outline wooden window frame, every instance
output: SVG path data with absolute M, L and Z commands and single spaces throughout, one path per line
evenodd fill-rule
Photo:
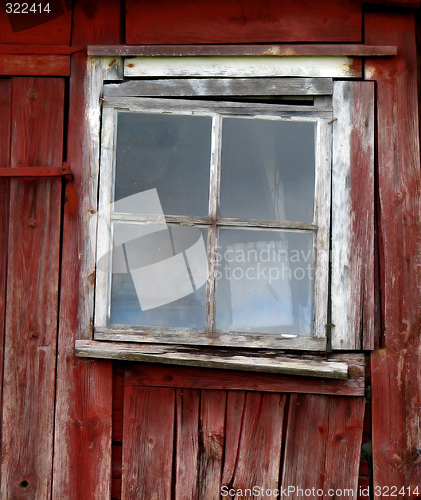
M 331 58 L 311 56 L 312 74 L 314 78 L 304 94 L 311 94 L 322 83 L 322 77 L 345 80 L 340 82 L 334 82 L 332 123 L 337 139 L 333 136 L 332 161 L 332 193 L 333 215 L 331 226 L 332 239 L 336 238 L 341 231 L 341 223 L 345 217 L 349 228 L 354 209 L 348 193 L 335 192 L 335 183 L 345 179 L 345 187 L 356 169 L 349 165 L 352 142 L 369 138 L 365 148 L 366 169 L 369 181 L 364 193 L 369 193 L 369 202 L 362 210 L 368 210 L 369 216 L 357 240 L 358 246 L 367 237 L 374 240 L 374 230 L 370 225 L 374 200 L 373 172 L 374 156 L 373 132 L 374 112 L 374 86 L 367 92 L 367 82 L 352 82 L 348 80 L 362 77 L 361 60 L 357 58 L 350 59 L 342 54 Z M 143 339 L 142 343 L 127 341 L 124 332 L 114 332 L 112 337 L 104 338 L 99 330 L 94 332 L 93 328 L 76 341 L 75 352 L 80 356 L 139 360 L 183 364 L 182 358 L 186 360 L 186 364 L 201 366 L 220 366 L 236 369 L 236 357 L 241 356 L 240 369 L 250 369 L 250 365 L 258 358 L 259 371 L 289 372 L 272 361 L 275 357 L 280 360 L 281 351 L 259 351 L 247 350 L 223 352 L 221 347 L 207 349 L 193 346 L 171 346 L 163 339 L 163 344 L 156 344 L 156 339 Z M 348 248 L 346 252 L 333 252 L 331 260 L 331 279 L 340 279 L 338 286 L 331 285 L 336 295 L 331 297 L 332 324 L 323 326 L 332 329 L 330 348 L 337 350 L 360 348 L 362 307 L 373 308 L 372 283 L 365 283 L 358 274 L 361 270 L 346 272 L 353 254 L 353 248 Z M 129 75 L 133 76 L 134 59 L 116 56 L 93 56 L 88 59 L 87 84 L 87 126 L 89 130 L 91 169 L 89 185 L 88 205 L 96 207 L 98 187 L 101 106 L 111 104 L 110 99 L 118 97 L 109 90 L 104 93 L 104 83 L 121 81 Z M 278 69 L 282 68 L 281 74 L 292 82 L 297 75 L 296 82 L 309 83 L 307 75 L 297 74 L 297 65 L 301 57 L 272 57 L 264 62 L 273 66 L 268 74 L 277 74 Z M 249 58 L 250 64 L 248 71 L 247 57 L 243 57 L 243 69 L 235 77 L 236 85 L 242 87 L 241 79 L 253 78 L 263 86 L 271 79 L 259 74 L 263 67 L 256 72 L 255 58 Z M 90 232 L 85 246 L 93 251 L 82 257 L 84 261 L 83 269 L 94 268 L 97 219 L 96 210 L 91 210 Z M 366 100 L 361 103 L 368 109 L 367 114 L 353 108 L 353 97 L 365 93 Z M 172 68 L 170 78 L 195 77 L 179 69 L 183 66 L 177 63 Z M 356 244 L 352 226 L 347 233 L 343 235 L 339 245 Z M 89 292 L 88 297 L 83 298 L 86 307 L 94 309 L 93 293 Z M 367 250 L 363 249 L 363 256 L 375 256 L 371 240 Z M 213 77 L 226 77 L 226 67 L 222 65 Z M 161 66 L 176 58 L 172 55 L 167 57 L 159 57 Z M 346 328 L 339 332 L 334 330 L 336 318 Z M 343 377 L 343 373 L 333 370 L 333 377 Z M 335 171 L 335 164 L 345 167 L 342 171 Z M 224 361 L 217 361 L 218 352 L 223 354 Z M 358 299 L 354 304 L 347 301 L 351 296 Z M 338 182 L 338 190 L 343 190 L 344 183 Z M 302 373 L 317 372 L 306 368 Z M 201 58 L 200 64 L 206 64 L 206 58 Z M 364 284 L 367 288 L 361 294 L 361 288 Z M 215 365 L 209 360 L 209 354 L 215 361 Z M 194 88 L 193 93 L 184 95 L 198 95 Z M 372 299 L 367 306 L 367 295 Z M 370 324 L 368 339 L 373 329 Z M 346 132 L 345 138 L 339 131 Z M 312 347 L 307 350 L 318 351 Z M 281 348 L 290 348 L 284 344 Z M 202 352 L 204 359 L 199 359 Z M 123 82 L 120 88 L 127 84 Z
M 108 85 L 104 87 L 101 150 L 98 225 L 98 247 L 100 256 L 112 253 L 111 227 L 113 221 L 145 222 L 145 217 L 138 217 L 128 214 L 114 215 L 111 211 L 116 148 L 117 115 L 118 111 L 168 113 L 212 117 L 212 152 L 211 156 L 209 217 L 165 217 L 167 223 L 197 225 L 209 228 L 208 249 L 208 275 L 206 301 L 209 308 L 206 315 L 207 331 L 184 330 L 172 328 L 107 326 L 108 306 L 110 299 L 110 273 L 98 272 L 96 284 L 94 339 L 111 341 L 117 339 L 129 342 L 150 342 L 189 345 L 283 349 L 297 349 L 315 351 L 326 349 L 326 326 L 328 315 L 330 208 L 332 121 L 331 95 L 314 95 L 314 105 L 301 105 L 242 103 L 225 101 L 182 100 L 177 98 L 189 84 L 194 87 L 195 81 L 173 80 L 172 99 L 160 99 L 160 80 L 145 83 L 154 86 L 154 98 L 134 97 L 139 82 L 124 84 L 122 89 L 112 85 L 110 91 L 127 95 L 120 97 L 109 96 Z M 313 297 L 312 337 L 282 333 L 276 334 L 242 331 L 216 332 L 214 328 L 215 278 L 215 244 L 218 227 L 252 227 L 270 230 L 279 229 L 310 232 L 314 234 L 313 259 L 315 273 Z M 218 218 L 220 174 L 220 154 L 222 121 L 223 117 L 240 117 L 276 119 L 282 121 L 310 121 L 316 123 L 314 223 L 310 223 L 224 218 Z M 226 98 L 233 97 L 232 84 L 239 83 L 232 79 L 217 80 L 207 81 L 211 88 L 207 91 L 201 90 L 204 98 L 224 93 Z M 288 81 L 280 79 L 271 79 L 272 92 L 291 94 L 298 88 L 296 81 L 291 88 Z M 242 85 L 250 93 L 257 93 L 252 79 L 242 79 Z M 322 93 L 332 88 L 332 81 L 325 81 Z M 110 259 L 106 266 L 110 271 L 111 265 Z

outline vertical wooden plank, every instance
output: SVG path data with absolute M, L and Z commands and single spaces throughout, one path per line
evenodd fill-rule
M 175 389 L 157 388 L 143 388 L 127 386 L 125 390 L 124 421 L 122 500 L 137 500 L 141 499 L 160 500 L 171 500 L 171 488 L 174 430 Z
M 111 497 L 112 500 L 121 500 L 122 460 L 123 423 L 124 391 L 124 385 L 125 375 L 124 365 L 120 363 L 113 363 L 113 385 L 112 389 L 113 393 L 112 412 L 112 474 Z
M 0 79 L 0 168 L 5 168 L 10 167 L 11 118 L 12 85 L 10 79 Z M 4 352 L 4 344 L 6 304 L 6 284 L 8 255 L 7 251 L 1 251 L 0 254 L 0 401 L 3 402 L 3 374 Z M 5 177 L 0 180 L 0 246 L 3 250 L 8 248 L 9 214 L 10 188 L 10 180 Z M 0 427 L 0 441 L 2 430 Z M 0 475 L 0 485 L 1 483 L 1 473 Z
M 236 466 L 241 433 L 243 422 L 245 399 L 246 394 L 245 391 L 234 391 L 230 390 L 227 394 L 226 428 L 225 435 L 224 463 L 221 486 L 225 486 L 231 484 L 233 479 Z
M 74 357 L 74 339 L 91 330 L 93 309 L 93 287 L 95 280 L 92 267 L 87 265 L 87 255 L 93 253 L 87 244 L 90 225 L 95 218 L 96 206 L 91 206 L 91 170 L 94 160 L 92 155 L 88 119 L 96 116 L 86 116 L 85 91 L 95 84 L 86 74 L 87 59 L 83 51 L 72 55 L 70 87 L 67 161 L 71 166 L 75 181 L 66 185 L 63 228 L 63 240 L 57 373 L 53 498 L 58 499 L 79 500 L 97 498 L 104 499 L 109 497 L 111 488 L 112 379 L 112 363 L 108 361 L 83 361 Z M 80 0 L 74 4 L 73 15 L 72 46 L 84 47 L 88 44 L 117 44 L 122 42 L 120 20 L 121 3 L 110 0 Z M 99 120 L 99 111 L 95 119 Z
M 298 490 L 298 485 L 305 493 L 306 489 L 311 491 L 310 498 L 316 498 L 321 496 L 332 497 L 337 489 L 352 490 L 352 494 L 348 494 L 346 498 L 356 498 L 364 413 L 364 398 L 358 397 L 343 397 L 293 394 L 291 396 L 282 484 L 284 488 L 294 485 L 296 489 L 289 496 L 284 494 L 282 498 L 302 498 L 305 494 Z
M 421 492 L 415 493 L 415 488 L 421 484 L 421 461 L 419 457 L 421 434 L 419 423 L 419 410 L 421 406 L 420 366 L 421 362 L 420 338 L 421 324 L 421 221 L 421 188 L 415 30 L 414 14 L 380 14 L 370 13 L 365 16 L 366 43 L 392 44 L 397 46 L 398 55 L 390 59 L 380 60 L 368 59 L 365 66 L 365 78 L 377 81 L 378 162 L 379 210 L 379 224 L 381 229 L 380 254 L 383 324 L 386 350 L 374 352 L 371 358 L 374 486 L 381 486 L 380 493 L 386 495 L 385 486 L 405 487 L 407 496 L 419 496 Z
M 13 179 L 10 184 L 10 211 L 12 215 L 9 227 L 5 346 L 3 408 L 2 465 L 1 498 L 51 498 L 51 493 L 57 324 L 60 233 L 61 179 L 35 180 Z M 12 82 L 12 125 L 11 166 L 60 166 L 62 162 L 63 140 L 64 84 L 63 79 L 15 78 Z
M 199 500 L 213 500 L 220 496 L 225 429 L 226 391 L 210 390 L 202 390 L 201 395 L 199 448 L 198 495 Z
M 374 343 L 374 185 L 374 85 L 370 82 L 336 81 L 334 85 L 333 100 L 333 151 L 332 174 L 332 289 L 331 293 L 332 309 L 332 332 L 331 341 L 333 349 L 374 349 Z
M 357 42 L 361 40 L 362 22 L 361 1 L 344 0 L 340 2 L 333 0 L 324 0 L 322 8 L 314 9 L 314 3 L 309 0 L 302 0 L 298 2 L 287 0 L 281 2 L 271 1 L 263 3 L 256 0 L 243 0 L 239 3 L 234 0 L 213 0 L 203 3 L 192 0 L 179 0 L 175 3 L 169 3 L 164 0 L 157 0 L 153 2 L 139 2 L 135 0 L 126 0 L 126 43 L 131 44 L 181 44 L 236 43 L 320 42 Z
M 299 486 L 304 490 L 308 488 L 323 489 L 324 468 L 328 427 L 329 396 L 291 394 L 290 401 L 282 481 L 282 487 Z M 304 497 L 296 491 L 290 491 L 288 495 L 283 494 L 282 498 L 293 500 Z
M 248 489 L 253 491 L 253 487 L 259 488 L 260 492 L 264 491 L 265 498 L 277 499 L 278 495 L 274 493 L 270 495 L 266 492 L 279 489 L 279 483 L 283 418 L 286 396 L 278 393 L 267 393 L 249 392 L 246 396 L 242 429 L 239 446 L 237 463 L 233 481 L 233 489 L 244 491 Z
M 200 500 L 198 496 L 198 463 L 199 441 L 198 437 L 199 427 L 200 390 L 194 389 L 176 389 L 176 447 L 175 494 L 175 500 Z
M 326 453 L 323 490 L 329 494 L 329 489 L 335 490 L 352 490 L 353 494 L 346 497 L 356 499 L 357 494 L 359 470 L 364 419 L 365 399 L 361 397 L 353 397 L 349 398 L 339 397 L 330 397 L 329 406 L 329 416 Z

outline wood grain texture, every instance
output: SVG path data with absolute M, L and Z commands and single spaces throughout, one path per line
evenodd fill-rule
M 11 75 L 16 76 L 20 75 L 27 76 L 70 76 L 70 57 L 67 55 L 20 55 L 0 54 L 0 75 Z
M 201 394 L 200 413 L 199 449 L 198 468 L 198 498 L 201 500 L 212 500 L 219 498 L 221 483 L 223 463 L 223 454 L 225 434 L 225 424 L 226 402 L 227 395 L 226 391 L 210 390 L 203 390 Z
M 0 54 L 19 55 L 38 55 L 42 54 L 47 55 L 69 55 L 85 49 L 78 47 L 73 47 L 66 45 L 26 44 L 0 44 Z
M 106 46 L 87 46 L 88 55 L 145 56 L 245 56 L 249 55 L 262 56 L 336 56 L 391 56 L 396 55 L 396 47 L 392 46 L 374 46 L 350 44 L 311 44 L 305 45 L 301 44 L 275 45 L 196 45 L 128 45 L 118 46 L 114 45 Z
M 70 83 L 67 161 L 73 166 L 74 182 L 66 184 L 63 227 L 63 241 L 57 375 L 53 498 L 75 500 L 109 497 L 111 485 L 112 387 L 112 363 L 108 361 L 81 361 L 74 358 L 74 339 L 91 328 L 92 312 L 92 290 L 94 281 L 91 268 L 84 267 L 87 253 L 93 252 L 86 245 L 90 222 L 96 208 L 84 200 L 84 194 L 89 193 L 91 178 L 91 149 L 85 112 L 86 106 L 84 90 L 98 83 L 86 80 L 87 59 L 83 53 L 78 52 L 72 56 L 72 75 Z M 109 44 L 121 43 L 120 20 L 120 6 L 119 2 L 93 0 L 89 1 L 79 0 L 73 10 L 72 46 L 81 47 L 91 43 Z
M 112 385 L 113 396 L 112 405 L 112 473 L 111 496 L 112 500 L 116 499 L 121 500 L 122 457 L 123 425 L 124 413 L 123 415 L 124 401 L 124 365 L 117 363 L 113 363 L 113 378 Z
M 242 103 L 231 101 L 215 101 L 176 99 L 163 99 L 157 98 L 153 99 L 129 97 L 108 97 L 103 106 L 104 109 L 111 108 L 117 108 L 132 111 L 154 112 L 158 111 L 165 112 L 172 111 L 177 112 L 191 112 L 197 114 L 209 114 L 214 112 L 225 113 L 235 113 L 249 116 L 264 115 L 279 117 L 302 117 L 325 118 L 332 119 L 332 109 L 329 101 L 320 96 L 314 97 L 314 106 L 303 104 L 278 104 L 256 103 Z M 298 223 L 295 220 L 294 225 Z
M 244 350 L 240 351 L 231 351 L 219 349 L 208 350 L 202 347 L 168 346 L 164 344 L 143 344 L 131 343 L 125 344 L 118 342 L 105 342 L 86 340 L 77 340 L 75 344 L 75 351 L 77 356 L 110 359 L 116 359 L 157 363 L 204 367 L 205 368 L 221 368 L 231 370 L 242 370 L 250 372 L 261 372 L 329 378 L 339 380 L 347 380 L 348 374 L 348 366 L 346 362 L 342 362 L 336 359 L 326 360 L 320 357 L 288 356 L 283 356 L 275 351 L 252 352 Z
M 329 397 L 328 428 L 323 489 L 327 491 L 331 489 L 337 490 L 352 489 L 355 498 L 357 490 L 361 451 L 364 419 L 365 403 L 365 398 L 337 398 Z
M 315 9 L 313 3 L 308 0 L 297 2 L 290 0 L 280 3 L 272 0 L 263 4 L 253 0 L 244 0 L 240 2 L 219 0 L 215 0 L 205 3 L 198 3 L 193 0 L 183 0 L 173 4 L 169 4 L 163 0 L 148 3 L 128 0 L 126 4 L 126 44 L 167 44 L 236 43 L 321 42 L 360 42 L 362 29 L 361 2 L 327 0 L 322 7 Z
M 317 123 L 316 132 L 315 177 L 314 214 L 314 220 L 319 228 L 313 240 L 313 265 L 315 269 L 314 276 L 314 298 L 312 327 L 314 337 L 320 340 L 327 341 L 327 329 L 329 306 L 329 296 L 331 229 L 331 198 L 332 144 L 332 118 L 327 118 Z
M 9 79 L 0 79 L 0 168 L 10 168 L 11 123 L 12 111 L 12 81 Z M 3 374 L 5 329 L 6 311 L 6 284 L 8 257 L 8 251 L 2 251 L 0 254 L 0 373 Z M 4 178 L 0 180 L 0 246 L 3 250 L 8 248 L 9 219 L 10 187 L 10 179 Z M 3 401 L 3 376 L 2 374 L 0 384 L 0 401 Z M 0 442 L 2 429 L 0 427 Z M 1 484 L 1 473 L 0 475 L 0 486 Z
M 248 79 L 244 78 L 230 79 L 208 78 L 210 79 L 183 79 L 135 80 L 125 82 L 118 84 L 108 84 L 104 86 L 104 98 L 113 97 L 146 97 L 209 96 L 241 96 L 298 95 L 328 95 L 332 93 L 332 79 L 297 78 L 283 79 L 274 78 Z
M 420 346 L 421 314 L 421 225 L 419 216 L 421 209 L 420 195 L 421 189 L 417 84 L 415 33 L 414 14 L 370 14 L 365 17 L 366 42 L 393 43 L 398 47 L 398 55 L 390 61 L 367 60 L 364 76 L 377 82 L 378 160 L 378 176 L 380 211 L 379 215 L 380 235 L 380 260 L 384 338 L 387 351 L 378 351 L 372 355 L 372 399 L 374 484 L 380 486 L 415 487 L 421 484 L 419 409 L 421 405 L 420 367 L 421 363 Z
M 153 500 L 171 500 L 171 486 L 173 454 L 175 395 L 175 390 L 163 388 L 144 388 L 127 386 L 125 390 L 123 458 L 122 500 L 148 499 Z
M 336 56 L 302 56 L 280 57 L 275 58 L 271 56 L 242 56 L 238 57 L 228 56 L 221 57 L 217 56 L 198 56 L 193 58 L 188 56 L 172 57 L 158 57 L 139 56 L 124 59 L 124 73 L 126 77 L 304 77 L 327 78 L 357 78 L 362 76 L 362 69 L 361 59 L 356 57 Z
M 246 377 L 244 372 L 230 371 L 228 376 L 227 370 L 204 369 L 146 364 L 131 364 L 126 371 L 125 384 L 137 386 L 192 388 L 205 389 L 216 389 L 277 392 L 288 392 L 364 396 L 364 361 L 362 357 L 357 355 L 349 355 L 349 381 L 338 381 L 270 374 L 256 373 L 249 372 Z M 340 355 L 342 359 L 347 359 L 346 355 Z
M 176 440 L 175 444 L 176 448 L 175 459 L 175 491 L 174 496 L 175 500 L 200 500 L 198 497 L 198 478 L 197 473 L 198 469 L 199 449 L 199 421 L 200 399 L 200 390 L 194 389 L 182 389 L 178 388 L 176 391 Z
M 227 405 L 225 429 L 224 465 L 221 483 L 221 487 L 232 483 L 236 467 L 239 447 L 240 443 L 240 436 L 242 431 L 244 410 L 246 395 L 245 391 L 231 390 L 227 392 Z
M 50 12 L 21 14 L 6 14 L 6 6 L 7 0 L 0 0 L 0 43 L 5 44 L 39 44 L 70 45 L 72 17 L 71 2 L 66 1 L 54 0 L 47 2 L 42 2 L 42 7 L 45 7 L 49 2 Z M 29 2 L 29 9 L 32 4 Z
M 333 151 L 332 174 L 332 287 L 331 293 L 332 313 L 331 345 L 334 350 L 349 349 L 374 349 L 374 85 L 370 82 L 335 82 L 333 98 Z
M 236 490 L 252 489 L 257 486 L 265 491 L 278 489 L 279 485 L 279 478 L 281 454 L 283 417 L 286 396 L 281 394 L 264 394 L 256 392 L 249 392 L 246 397 L 235 470 L 230 482 Z M 278 494 L 266 495 L 267 498 L 278 499 Z
M 61 179 L 38 180 L 34 181 L 12 179 L 10 183 L 10 212 L 13 216 L 9 224 L 6 317 L 4 367 L 2 458 L 2 479 L 1 498 L 51 498 L 53 446 L 55 373 L 56 357 L 61 199 Z M 64 102 L 64 79 L 14 78 L 12 82 L 12 122 L 11 167 L 16 167 L 20 164 L 27 166 L 54 166 L 62 163 Z
M 289 485 L 300 486 L 303 490 L 308 489 L 322 490 L 323 494 L 314 495 L 313 499 L 322 496 L 331 497 L 330 489 L 335 489 L 353 488 L 354 494 L 349 497 L 356 499 L 361 440 L 363 428 L 364 398 L 339 398 L 327 396 L 292 394 L 290 402 L 282 483 L 284 487 Z M 281 497 L 290 499 L 303 498 L 299 491 L 295 490 L 292 495 Z
M 185 349 L 196 350 L 200 353 L 198 346 L 230 347 L 235 348 L 280 349 L 291 349 L 316 352 L 315 351 L 326 351 L 326 338 L 313 338 L 301 336 L 293 337 L 279 335 L 271 337 L 256 333 L 244 332 L 229 332 L 229 335 L 216 333 L 184 331 L 166 328 L 150 328 L 134 327 L 129 330 L 116 327 L 109 328 L 97 327 L 94 333 L 94 340 L 85 343 L 77 341 L 78 356 L 95 357 L 111 359 L 128 359 L 142 361 L 153 360 L 154 351 L 146 345 L 157 345 L 157 353 L 161 351 L 171 357 L 171 351 L 175 352 L 183 348 L 177 345 L 186 345 Z M 241 365 L 251 365 L 243 358 Z M 159 343 L 171 345 L 159 347 Z M 100 341 L 113 342 L 107 344 Z

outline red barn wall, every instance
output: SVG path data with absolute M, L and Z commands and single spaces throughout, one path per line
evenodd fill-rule
M 420 262 L 421 249 L 419 136 L 415 18 L 420 2 L 372 2 L 368 7 L 359 0 L 295 1 L 220 0 L 164 2 L 79 0 L 71 8 L 69 2 L 52 2 L 54 19 L 18 30 L 19 18 L 9 18 L 0 3 L 0 167 L 33 166 L 60 166 L 65 159 L 71 166 L 75 178 L 62 189 L 61 179 L 0 179 L 0 235 L 3 251 L 0 257 L 0 341 L 2 427 L 1 498 L 73 499 L 138 498 L 218 498 L 223 484 L 241 488 L 251 484 L 274 488 L 287 484 L 310 488 L 345 488 L 354 483 L 367 487 L 370 464 L 359 459 L 361 441 L 373 441 L 374 488 L 387 497 L 386 486 L 405 489 L 405 498 L 421 497 L 421 489 L 419 412 L 420 408 Z M 296 43 L 396 45 L 397 57 L 365 59 L 364 79 L 376 81 L 378 137 L 377 199 L 379 311 L 383 333 L 381 349 L 367 354 L 372 369 L 365 388 L 371 387 L 371 403 L 340 388 L 302 378 L 260 375 L 241 383 L 245 375 L 207 370 L 77 359 L 72 350 L 88 315 L 79 289 L 92 291 L 93 278 L 80 276 L 80 253 L 84 238 L 81 221 L 88 217 L 82 201 L 85 175 L 89 175 L 89 159 L 83 147 L 85 115 L 84 88 L 87 45 L 152 44 L 215 44 Z

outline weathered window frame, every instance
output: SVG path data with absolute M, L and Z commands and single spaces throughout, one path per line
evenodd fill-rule
M 335 328 L 335 315 L 331 319 L 333 324 L 324 326 L 332 327 L 331 344 L 332 349 L 358 349 L 361 345 L 361 320 L 362 308 L 373 308 L 372 280 L 367 284 L 357 273 L 348 270 L 353 248 L 340 252 L 340 246 L 363 241 L 365 236 L 369 239 L 367 247 L 362 250 L 363 257 L 374 255 L 371 222 L 374 201 L 370 197 L 374 193 L 373 182 L 374 146 L 373 142 L 374 114 L 373 110 L 374 88 L 369 82 L 334 81 L 332 122 L 334 128 L 343 132 L 334 134 L 333 145 L 332 195 L 333 215 L 331 231 L 334 239 L 337 233 L 342 234 L 342 240 L 333 252 L 331 261 L 332 279 L 340 278 L 335 290 L 338 294 L 331 298 L 332 314 L 340 314 L 339 323 L 346 328 L 339 332 Z M 96 339 L 92 328 L 91 333 L 87 332 L 80 337 L 87 340 L 76 340 L 76 354 L 80 356 L 139 360 L 204 366 L 221 366 L 232 368 L 313 374 L 343 378 L 344 374 L 321 375 L 321 371 L 314 368 L 280 368 L 280 354 L 259 352 L 222 353 L 221 347 L 214 352 L 204 352 L 204 348 L 172 346 L 163 344 L 124 342 L 119 333 L 115 332 L 112 343 Z M 362 46 L 350 53 L 345 49 L 335 49 L 332 57 L 317 57 L 324 48 L 311 50 L 312 57 L 289 57 L 289 51 L 280 57 L 265 58 L 265 66 L 254 65 L 255 58 L 241 57 L 244 63 L 240 72 L 235 75 L 237 79 L 250 77 L 264 83 L 268 64 L 272 66 L 271 72 L 287 77 L 295 76 L 306 77 L 301 69 L 297 72 L 297 67 L 302 61 L 311 62 L 310 74 L 316 78 L 312 81 L 316 85 L 322 81 L 320 77 L 348 79 L 362 78 L 361 61 L 357 56 L 371 55 L 372 48 Z M 90 143 L 89 154 L 92 166 L 87 206 L 95 206 L 97 197 L 100 141 L 99 137 L 101 105 L 107 96 L 103 94 L 103 86 L 106 81 L 116 82 L 128 75 L 133 67 L 133 58 L 124 60 L 118 56 L 106 56 L 110 49 L 105 47 L 94 50 L 101 56 L 89 58 L 87 78 L 87 103 L 88 135 Z M 364 170 L 368 180 L 365 192 L 369 193 L 368 216 L 361 235 L 355 238 L 352 229 L 345 234 L 342 229 L 343 218 L 347 219 L 348 229 L 353 207 L 349 195 L 343 196 L 343 186 L 349 186 L 349 174 L 353 177 L 355 168 L 349 165 L 351 144 L 353 142 L 364 141 Z M 156 75 L 173 77 L 192 76 L 183 70 L 183 58 L 172 52 L 168 57 L 159 57 L 160 65 L 165 68 L 169 59 L 178 61 L 168 73 Z M 90 225 L 91 229 L 86 242 L 86 248 L 95 249 L 96 212 L 91 209 Z M 149 54 L 149 49 L 127 48 L 113 49 L 114 54 L 136 55 L 147 52 L 147 57 L 160 54 Z M 87 271 L 95 266 L 94 253 L 83 256 L 84 267 Z M 353 105 L 354 93 L 356 98 L 364 94 L 363 111 Z M 369 325 L 369 331 L 364 334 L 364 345 L 369 345 L 373 336 L 373 325 Z M 88 297 L 82 298 L 85 308 L 93 308 L 93 297 L 90 291 Z M 202 56 L 195 70 L 200 72 L 210 59 Z M 222 66 L 214 76 L 226 77 L 227 66 Z M 385 48 L 379 47 L 375 55 L 389 55 Z M 358 300 L 353 304 L 347 301 L 351 295 Z M 218 352 L 222 354 L 222 360 L 217 357 Z M 335 184 L 340 186 L 335 194 Z M 359 293 L 365 284 L 365 292 Z M 248 56 L 249 48 L 243 54 Z M 299 78 L 303 83 L 307 78 Z M 93 273 L 89 272 L 90 282 Z M 345 200 L 338 204 L 341 197 Z M 210 55 L 215 55 L 212 48 Z M 342 165 L 338 170 L 335 165 Z
M 234 98 L 232 86 L 242 87 L 241 95 L 246 92 L 260 96 L 263 91 L 252 79 L 243 79 L 239 82 L 231 79 L 211 79 L 207 82 L 210 90 L 202 89 L 201 98 L 219 96 L 228 100 L 215 102 L 177 99 L 187 88 L 198 84 L 193 80 L 174 80 L 167 94 L 172 93 L 171 99 L 159 99 L 160 87 L 168 85 L 168 81 L 145 81 L 152 88 L 147 94 L 155 94 L 154 98 L 135 97 L 136 92 L 143 94 L 141 81 L 107 85 L 104 88 L 100 169 L 101 173 L 99 195 L 98 230 L 98 247 L 101 247 L 100 256 L 112 250 L 111 233 L 111 220 L 142 221 L 128 214 L 114 215 L 110 213 L 112 198 L 112 183 L 116 144 L 116 128 L 118 110 L 136 112 L 168 112 L 212 116 L 213 122 L 213 145 L 215 149 L 212 153 L 210 201 L 210 218 L 166 217 L 166 221 L 174 223 L 201 224 L 209 227 L 207 302 L 210 308 L 207 315 L 208 330 L 204 332 L 167 328 L 139 327 L 120 328 L 107 325 L 106 319 L 109 300 L 110 284 L 105 272 L 97 273 L 94 336 L 98 340 L 121 340 L 131 342 L 161 342 L 173 344 L 231 347 L 319 350 L 326 350 L 326 326 L 328 315 L 328 301 L 331 175 L 332 113 L 331 97 L 332 81 L 327 79 L 319 83 L 324 95 L 314 95 L 314 105 L 265 104 L 229 102 L 229 97 Z M 215 273 L 213 256 L 217 227 L 235 227 L 246 226 L 270 229 L 285 229 L 311 231 L 314 235 L 313 255 L 315 272 L 314 287 L 314 309 L 312 325 L 313 337 L 303 337 L 280 333 L 276 335 L 246 332 L 216 333 L 213 329 Z M 303 120 L 316 122 L 316 132 L 314 223 L 266 221 L 216 218 L 219 201 L 220 163 L 220 139 L 222 118 L 230 116 L 264 117 L 281 120 Z M 286 80 L 273 78 L 269 83 L 272 95 L 309 95 L 309 87 L 314 87 L 311 81 Z

